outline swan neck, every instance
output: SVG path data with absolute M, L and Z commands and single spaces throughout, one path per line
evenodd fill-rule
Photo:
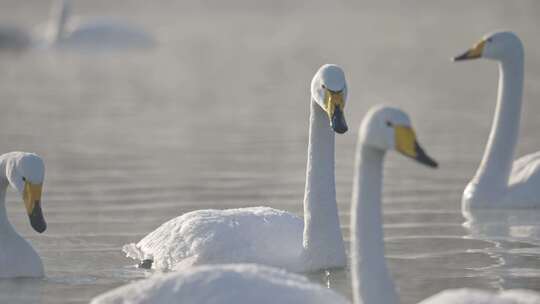
M 5 203 L 6 194 L 9 183 L 6 176 L 5 158 L 0 155 L 0 232 L 7 229 L 11 231 L 12 227 L 7 217 L 7 212 L 6 208 Z
M 478 170 L 475 178 L 478 184 L 478 188 L 495 193 L 505 190 L 508 186 L 509 176 L 511 172 L 519 131 L 521 111 L 523 84 L 523 54 L 518 54 L 499 63 L 499 82 L 497 102 L 495 113 L 488 141 L 481 164 Z
M 379 303 L 390 304 L 398 303 L 398 297 L 392 280 L 386 264 L 384 244 L 383 224 L 381 203 L 384 151 L 366 146 L 360 143 L 357 150 L 351 207 L 351 242 L 352 270 L 354 303 L 373 304 Z
M 67 24 L 70 12 L 70 5 L 68 0 L 60 0 L 57 5 L 53 6 L 51 13 L 50 22 L 50 26 L 53 32 L 52 35 L 54 40 L 57 41 L 61 40 L 65 36 L 66 28 L 66 24 Z
M 343 266 L 346 261 L 346 257 L 340 228 L 336 198 L 334 165 L 335 149 L 334 151 L 335 138 L 326 113 L 316 102 L 312 101 L 311 106 L 308 152 L 304 201 L 304 234 L 303 243 L 305 251 L 313 262 L 320 265 L 333 266 Z M 332 265 L 337 263 L 341 265 Z

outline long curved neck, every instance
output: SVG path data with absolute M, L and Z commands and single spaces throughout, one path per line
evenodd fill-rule
M 351 236 L 352 274 L 354 303 L 361 304 L 394 304 L 399 302 L 395 288 L 386 264 L 385 257 L 383 225 L 381 206 L 382 179 L 384 152 L 376 149 L 365 146 L 359 143 L 357 150 L 351 209 Z
M 509 59 L 502 61 L 499 66 L 500 72 L 497 104 L 494 118 L 488 142 L 483 158 L 474 179 L 478 184 L 479 189 L 483 187 L 488 191 L 504 190 L 508 185 L 509 174 L 511 172 L 515 149 L 518 137 L 520 123 L 523 83 L 523 55 L 519 54 Z
M 55 41 L 59 41 L 65 35 L 66 27 L 70 12 L 70 7 L 69 0 L 60 0 L 57 5 L 52 8 L 50 20 L 49 21 L 52 32 L 52 37 Z
M 5 159 L 3 155 L 0 155 L 0 233 L 8 231 L 14 231 L 7 217 L 7 213 L 5 205 L 5 199 L 8 185 L 9 185 L 8 181 L 5 175 L 6 170 L 5 169 Z
M 327 115 L 315 102 L 311 101 L 310 123 L 308 153 L 304 202 L 304 230 L 303 243 L 305 252 L 312 261 L 327 267 L 340 266 L 346 262 L 346 256 L 340 228 L 336 198 L 334 164 L 334 133 L 330 126 Z

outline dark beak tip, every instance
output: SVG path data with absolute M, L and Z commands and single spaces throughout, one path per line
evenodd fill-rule
M 458 56 L 453 57 L 452 60 L 454 62 L 462 61 L 466 59 L 466 53 Z
M 336 109 L 330 123 L 331 126 L 334 131 L 339 134 L 343 134 L 347 132 L 348 131 L 348 127 L 345 119 L 341 110 L 337 109 Z
M 33 212 L 29 215 L 30 223 L 32 227 L 35 231 L 39 233 L 43 233 L 47 228 L 47 225 L 43 216 L 42 210 L 40 205 L 39 203 L 35 205 Z
M 46 230 L 47 226 L 46 224 L 42 224 L 44 225 L 36 226 L 38 225 L 34 226 L 33 225 L 34 230 L 39 233 L 43 233 Z
M 343 134 L 347 132 L 348 131 L 348 127 L 345 125 L 346 126 L 334 127 L 333 126 L 334 131 L 339 134 Z
M 420 145 L 416 142 L 415 143 L 415 147 L 417 154 L 416 158 L 415 159 L 422 164 L 423 164 L 433 169 L 438 168 L 438 164 L 434 159 L 427 155 Z

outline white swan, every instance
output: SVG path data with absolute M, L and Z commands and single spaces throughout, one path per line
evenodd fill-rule
M 304 272 L 346 266 L 346 256 L 339 222 L 335 190 L 334 165 L 334 132 L 343 133 L 347 131 L 343 111 L 347 95 L 347 87 L 345 77 L 341 68 L 335 65 L 324 65 L 316 72 L 311 84 L 311 110 L 306 183 L 304 201 L 304 220 L 291 213 L 266 207 L 259 207 L 223 210 L 199 210 L 187 213 L 165 223 L 149 234 L 136 244 L 125 245 L 123 249 L 127 256 L 143 261 L 141 266 L 167 269 L 204 264 L 233 263 L 256 263 L 280 267 L 297 272 Z
M 388 270 L 384 256 L 384 247 L 381 204 L 383 162 L 386 150 L 395 150 L 426 165 L 433 167 L 438 166 L 422 149 L 416 141 L 416 137 L 407 115 L 399 109 L 378 106 L 369 111 L 361 126 L 357 150 L 351 209 L 351 219 L 352 285 L 355 304 L 399 304 L 398 296 Z M 349 303 L 336 293 L 319 285 L 308 282 L 304 277 L 261 265 L 208 265 L 194 267 L 181 272 L 153 276 L 148 279 L 126 285 L 105 293 L 93 299 L 90 304 L 113 304 L 128 303 L 132 304 L 153 303 L 213 304 L 218 303 L 293 303 L 297 304 L 310 303 Z M 514 290 L 495 293 L 471 289 L 447 290 L 425 300 L 420 304 L 540 304 L 540 295 L 534 292 Z
M 13 152 L 0 155 L 0 278 L 29 277 L 42 277 L 44 273 L 43 265 L 39 256 L 29 243 L 16 232 L 10 223 L 7 217 L 5 205 L 5 197 L 8 185 L 10 185 L 22 195 L 30 220 L 31 226 L 40 233 L 46 230 L 46 224 L 42 214 L 41 205 L 41 197 L 42 185 L 44 178 L 44 167 L 42 159 L 35 154 L 22 152 Z
M 399 304 L 399 298 L 387 266 L 385 258 L 381 205 L 383 162 L 386 150 L 395 150 L 422 163 L 433 167 L 437 166 L 436 162 L 427 156 L 417 143 L 409 118 L 403 111 L 394 108 L 384 107 L 374 107 L 364 118 L 360 132 L 356 155 L 356 162 L 351 215 L 351 242 L 352 264 L 351 269 L 353 285 L 354 304 Z M 540 294 L 533 291 L 521 290 L 511 290 L 498 293 L 473 289 L 445 290 L 419 303 L 424 304 L 540 304 Z
M 493 123 L 488 142 L 480 165 L 475 175 L 464 190 L 462 202 L 462 209 L 498 207 L 515 208 L 540 207 L 540 152 L 525 156 L 513 162 L 515 149 L 518 137 L 521 111 L 524 70 L 524 52 L 522 44 L 517 35 L 511 32 L 498 32 L 486 36 L 472 48 L 460 56 L 453 58 L 457 61 L 479 58 L 487 58 L 498 62 L 500 71 L 498 97 Z
M 45 36 L 46 44 L 60 48 L 72 48 L 92 50 L 96 50 L 122 48 L 145 48 L 153 46 L 155 43 L 153 37 L 142 29 L 130 24 L 123 23 L 117 20 L 102 18 L 95 18 L 87 20 L 77 21 L 77 18 L 72 18 L 71 13 L 71 5 L 70 0 L 62 0 L 52 7 L 50 19 L 46 31 Z

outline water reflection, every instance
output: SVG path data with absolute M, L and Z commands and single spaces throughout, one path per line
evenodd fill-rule
M 0 303 L 42 303 L 41 294 L 41 279 L 24 279 L 0 279 Z
M 493 287 L 498 289 L 521 288 L 534 288 L 540 284 L 540 210 L 512 209 L 504 210 L 476 210 L 462 211 L 466 220 L 463 225 L 468 231 L 467 238 L 485 241 L 493 246 L 475 250 L 486 254 L 496 261 L 493 265 L 483 268 L 475 269 L 484 276 L 491 277 L 494 283 Z

